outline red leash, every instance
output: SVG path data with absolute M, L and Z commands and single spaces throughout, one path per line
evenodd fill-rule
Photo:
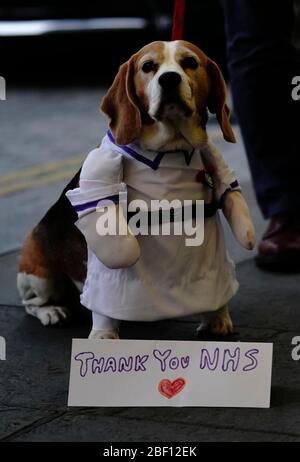
M 173 17 L 172 36 L 172 40 L 178 40 L 182 39 L 183 35 L 184 26 L 185 8 L 186 4 L 185 0 L 175 0 L 174 10 Z

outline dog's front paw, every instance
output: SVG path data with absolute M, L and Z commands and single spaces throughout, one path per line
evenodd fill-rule
M 213 313 L 208 313 L 203 315 L 203 320 L 197 329 L 197 334 L 200 336 L 204 334 L 210 334 L 218 336 L 225 336 L 230 335 L 233 331 L 233 326 L 231 318 L 227 306 Z
M 119 332 L 116 328 L 115 330 L 92 330 L 90 333 L 88 338 L 93 340 L 110 339 L 119 339 Z
M 43 325 L 46 326 L 60 324 L 64 324 L 69 319 L 70 315 L 69 311 L 66 307 L 60 306 L 49 305 L 47 306 L 41 306 L 37 307 L 31 306 L 26 306 L 25 309 L 27 313 L 34 316 L 38 318 Z

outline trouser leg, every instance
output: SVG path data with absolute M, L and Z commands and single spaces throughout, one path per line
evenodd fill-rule
M 291 96 L 292 88 L 291 82 L 293 77 L 300 74 L 300 64 L 299 53 L 292 44 L 291 39 L 294 21 L 293 0 L 274 1 L 270 0 L 221 0 L 225 18 L 229 72 L 235 110 L 240 124 L 258 202 L 263 214 L 267 218 L 281 213 L 285 214 L 300 215 L 300 183 L 297 165 L 300 154 L 300 101 L 294 101 Z

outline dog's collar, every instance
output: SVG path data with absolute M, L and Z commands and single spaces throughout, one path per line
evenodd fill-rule
M 195 151 L 194 147 L 191 151 L 183 150 L 179 150 L 157 151 L 147 151 L 153 153 L 157 153 L 153 160 L 146 157 L 146 156 L 137 151 L 136 147 L 131 144 L 125 145 L 121 145 L 117 144 L 113 135 L 111 131 L 107 130 L 107 135 L 109 139 L 112 143 L 120 148 L 132 157 L 141 162 L 149 166 L 154 170 L 158 169 L 163 158 L 166 154 L 175 153 L 183 153 L 184 155 L 187 166 L 189 166 Z

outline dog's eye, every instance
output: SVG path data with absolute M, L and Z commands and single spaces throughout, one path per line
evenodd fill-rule
M 198 67 L 198 63 L 196 59 L 194 57 L 190 56 L 187 57 L 186 57 L 182 60 L 181 64 L 184 69 L 190 69 L 194 70 Z
M 156 63 L 155 65 L 154 61 L 150 60 L 145 62 L 144 62 L 142 66 L 142 68 L 143 72 L 148 73 L 156 70 Z

